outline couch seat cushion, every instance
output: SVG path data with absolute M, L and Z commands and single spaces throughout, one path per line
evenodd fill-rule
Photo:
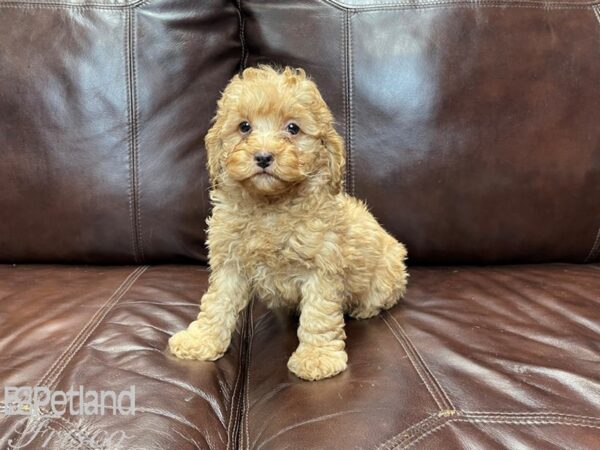
M 0 448 L 7 448 L 10 439 L 16 444 L 27 423 L 28 431 L 20 439 L 30 449 L 42 448 L 51 433 L 34 433 L 35 427 L 66 432 L 50 439 L 45 448 L 63 449 L 59 437 L 66 433 L 80 438 L 81 448 L 103 448 L 89 444 L 94 440 L 101 444 L 108 442 L 100 433 L 107 432 L 114 442 L 120 442 L 120 431 L 127 433 L 122 448 L 166 449 L 223 448 L 227 445 L 232 393 L 239 374 L 239 337 L 234 337 L 230 351 L 217 364 L 176 360 L 166 350 L 168 336 L 186 324 L 197 312 L 198 299 L 207 286 L 207 270 L 199 266 L 122 267 L 0 266 L 0 314 L 2 326 L 0 333 L 0 385 L 5 386 L 46 386 L 53 390 L 65 391 L 81 385 L 88 391 L 124 391 L 135 385 L 136 411 L 135 416 L 71 416 L 67 414 L 60 419 L 45 420 L 35 416 L 0 416 Z
M 296 319 L 277 317 L 255 301 L 241 317 L 229 352 L 215 364 L 175 360 L 166 349 L 168 336 L 188 323 L 197 314 L 197 301 L 207 285 L 208 272 L 200 266 L 112 267 L 0 266 L 0 356 L 0 381 L 3 386 L 43 386 L 62 391 L 82 385 L 87 390 L 125 390 L 135 385 L 136 416 L 94 415 L 42 419 L 34 410 L 27 416 L 0 415 L 0 448 L 19 442 L 25 448 L 65 448 L 58 437 L 68 435 L 84 443 L 83 448 L 102 448 L 104 436 L 124 432 L 127 438 L 117 448 L 161 449 L 408 448 L 592 448 L 600 439 L 600 304 L 600 266 L 559 264 L 473 268 L 461 267 L 412 268 L 409 291 L 403 304 L 371 320 L 347 322 L 349 369 L 337 377 L 317 383 L 302 382 L 286 370 L 286 362 L 296 344 Z
M 294 321 L 282 322 L 257 304 L 252 312 L 243 430 L 239 440 L 242 448 L 281 449 L 292 443 L 301 443 L 302 448 L 344 449 L 399 448 L 593 448 L 600 439 L 600 267 L 575 265 L 533 265 L 529 266 L 470 268 L 411 268 L 408 293 L 404 304 L 369 321 L 349 321 L 347 325 L 349 368 L 339 376 L 319 383 L 301 383 L 286 370 L 285 364 L 296 343 Z

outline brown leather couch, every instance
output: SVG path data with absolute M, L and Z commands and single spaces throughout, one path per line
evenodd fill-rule
M 253 449 L 600 449 L 600 77 L 600 5 L 597 0 L 241 0 L 13 0 L 0 2 L 0 262 L 0 370 L 1 386 L 45 386 L 55 391 L 83 385 L 87 390 L 123 390 L 135 385 L 136 415 L 68 415 L 47 419 L 43 409 L 11 414 L 5 396 L 0 421 L 0 448 Z M 286 361 L 297 343 L 294 319 L 278 319 L 256 301 L 243 314 L 230 350 L 216 364 L 176 360 L 166 349 L 168 337 L 196 316 L 198 300 L 208 284 L 203 224 L 209 210 L 203 141 L 220 89 L 241 67 L 266 62 L 304 67 L 317 81 L 334 112 L 348 149 L 347 191 L 365 200 L 383 225 L 408 246 L 411 279 L 405 302 L 375 319 L 347 322 L 349 369 L 337 377 L 317 383 L 302 382 L 287 371 Z M 118 432 L 127 434 L 120 444 L 105 438 Z

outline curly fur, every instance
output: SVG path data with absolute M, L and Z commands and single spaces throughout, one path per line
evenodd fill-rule
M 169 342 L 172 353 L 183 359 L 216 360 L 227 350 L 239 314 L 254 294 L 270 307 L 294 309 L 300 312 L 298 333 L 299 345 L 288 362 L 289 369 L 302 379 L 317 380 L 332 376 L 346 369 L 344 313 L 359 319 L 371 317 L 397 303 L 405 291 L 407 278 L 405 267 L 406 249 L 378 224 L 363 203 L 343 192 L 345 153 L 343 142 L 333 127 L 333 117 L 315 85 L 301 69 L 277 70 L 267 66 L 259 66 L 234 77 L 223 92 L 213 124 L 205 139 L 211 183 L 212 216 L 208 221 L 208 243 L 211 272 L 209 289 L 202 298 L 198 318 L 186 329 L 174 335 Z M 257 151 L 272 153 L 273 164 L 263 171 L 255 162 L 254 156 Z M 299 125 L 300 132 L 293 136 L 286 128 L 291 121 Z M 253 127 L 247 134 L 240 131 L 239 124 L 245 120 Z

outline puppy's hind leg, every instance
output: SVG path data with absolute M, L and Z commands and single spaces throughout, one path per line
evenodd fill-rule
M 349 316 L 356 319 L 366 319 L 377 315 L 383 310 L 387 310 L 396 304 L 402 297 L 405 294 L 408 275 L 404 261 L 407 255 L 405 247 L 393 239 L 389 243 L 382 253 L 381 259 L 373 275 L 370 286 L 364 293 L 357 295 L 349 308 L 348 313 Z

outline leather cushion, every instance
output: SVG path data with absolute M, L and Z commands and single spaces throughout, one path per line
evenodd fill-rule
M 567 0 L 556 2 L 502 0 L 470 2 L 459 1 L 295 0 L 282 5 L 278 0 L 246 0 L 242 2 L 249 59 L 247 65 L 272 62 L 304 67 L 316 80 L 335 115 L 348 148 L 347 190 L 365 200 L 386 228 L 407 245 L 411 263 L 469 263 L 567 261 L 594 261 L 600 257 L 600 130 L 597 122 L 600 99 L 600 8 L 587 1 Z
M 81 385 L 90 390 L 121 390 L 136 385 L 136 416 L 68 416 L 47 422 L 44 426 L 92 435 L 102 429 L 110 434 L 122 430 L 130 436 L 124 448 L 162 449 L 239 448 L 283 449 L 291 442 L 298 448 L 592 448 L 600 437 L 600 397 L 598 367 L 600 267 L 561 264 L 478 268 L 457 267 L 413 268 L 405 301 L 385 314 L 366 321 L 348 320 L 346 328 L 349 368 L 332 379 L 314 383 L 299 380 L 288 371 L 285 364 L 297 344 L 295 318 L 278 318 L 256 301 L 241 317 L 230 350 L 216 363 L 177 360 L 166 351 L 168 337 L 196 317 L 199 297 L 208 285 L 208 272 L 201 267 L 178 266 L 120 267 L 0 266 L 0 315 L 3 325 L 0 335 L 0 384 L 22 386 L 35 383 L 62 390 Z M 27 416 L 0 417 L 0 448 L 26 428 Z M 42 433 L 30 448 L 40 448 L 45 439 Z M 61 449 L 53 438 L 45 448 Z
M 204 221 L 208 211 L 206 170 L 203 138 L 213 114 L 219 91 L 240 66 L 239 14 L 234 2 L 223 0 L 192 1 L 186 0 L 112 1 L 108 0 L 57 2 L 42 0 L 0 3 L 0 27 L 3 31 L 0 59 L 0 261 L 128 263 L 150 261 L 204 260 Z
M 63 448 L 58 437 L 49 439 L 48 446 L 43 445 L 50 433 L 33 432 L 40 424 L 43 430 L 63 430 L 87 443 L 79 448 L 99 448 L 100 444 L 92 445 L 100 430 L 118 439 L 122 430 L 127 436 L 119 448 L 170 449 L 225 448 L 230 432 L 234 392 L 239 388 L 240 335 L 236 332 L 229 352 L 216 363 L 178 360 L 167 351 L 167 339 L 177 330 L 184 328 L 198 312 L 198 298 L 207 289 L 208 271 L 201 266 L 112 267 L 0 266 L 0 315 L 3 325 L 0 335 L 0 385 L 5 386 L 45 386 L 54 391 L 65 391 L 83 386 L 85 390 L 121 392 L 135 386 L 136 412 L 134 416 L 114 415 L 109 412 L 103 415 L 66 415 L 49 421 L 41 420 L 33 411 L 31 416 L 0 416 L 0 448 L 6 448 L 11 438 L 14 445 L 28 443 L 25 448 Z

